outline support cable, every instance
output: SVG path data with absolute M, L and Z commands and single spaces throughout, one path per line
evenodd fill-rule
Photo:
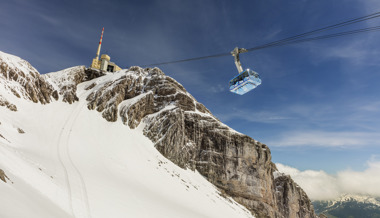
M 357 23 L 376 18 L 380 17 L 380 11 L 372 14 L 357 18 L 342 22 L 337 24 L 331 25 L 311 31 L 300 34 L 290 37 L 289 37 L 269 43 L 251 48 L 245 50 L 249 52 L 268 48 L 293 44 L 312 41 L 339 37 L 361 33 L 375 31 L 380 31 L 380 26 L 359 29 L 331 34 L 314 37 L 310 38 L 304 38 L 309 36 L 326 31 Z M 154 64 L 142 65 L 142 67 L 155 66 L 170 64 L 186 62 L 219 57 L 227 56 L 231 55 L 230 51 L 225 53 L 222 53 L 211 55 L 178 60 L 158 63 Z

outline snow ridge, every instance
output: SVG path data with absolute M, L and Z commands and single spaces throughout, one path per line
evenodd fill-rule
M 2 52 L 0 50 L 0 60 L 1 66 L 7 66 L 8 69 L 11 70 L 23 72 L 27 74 L 32 73 L 38 72 L 30 63 L 16 56 Z M 7 79 L 9 78 L 8 76 Z
M 345 194 L 343 195 L 337 199 L 332 201 L 329 201 L 329 206 L 332 207 L 333 207 L 337 204 L 339 204 L 345 202 L 350 202 L 355 201 L 361 203 L 368 204 L 372 204 L 380 207 L 380 203 L 379 199 L 376 198 L 371 196 L 361 195 L 349 194 Z

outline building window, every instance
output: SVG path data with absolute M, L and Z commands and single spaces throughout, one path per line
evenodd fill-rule
M 114 72 L 114 66 L 110 65 L 107 66 L 107 71 L 110 72 Z

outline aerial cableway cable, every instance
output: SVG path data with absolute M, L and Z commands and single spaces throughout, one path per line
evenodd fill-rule
M 359 29 L 331 34 L 314 37 L 310 38 L 304 38 L 309 36 L 326 31 L 357 23 L 376 18 L 380 17 L 380 11 L 372 14 L 342 22 L 337 24 L 331 25 L 311 31 L 300 34 L 290 37 L 289 37 L 269 43 L 251 48 L 246 49 L 246 52 L 249 52 L 268 48 L 287 45 L 289 44 L 293 44 L 305 42 L 325 39 L 338 37 L 355 34 L 366 32 L 376 31 L 380 31 L 380 26 Z M 142 67 L 155 66 L 169 64 L 179 63 L 199 60 L 219 57 L 228 56 L 232 54 L 229 52 L 226 53 L 222 53 L 211 55 L 186 59 L 157 63 L 156 64 L 142 65 Z
M 290 37 L 280 40 L 279 40 L 259 46 L 252 48 L 246 50 L 250 51 L 252 50 L 256 50 L 259 48 L 263 47 L 267 48 L 269 46 L 275 45 L 286 42 L 301 38 L 319 33 L 330 30 L 334 29 L 364 21 L 380 17 L 380 12 L 376 12 L 376 13 L 361 17 L 350 20 L 336 24 L 328 26 L 318 29 L 300 34 Z
M 331 34 L 325 35 L 309 38 L 295 40 L 282 43 L 278 43 L 268 46 L 262 47 L 264 46 L 253 47 L 255 48 L 246 49 L 249 51 L 253 51 L 268 48 L 279 46 L 283 46 L 286 45 L 299 43 L 311 41 L 320 40 L 325 39 L 338 37 L 355 34 L 361 33 L 374 31 L 378 31 L 380 30 L 380 26 L 374 26 L 376 27 L 371 27 L 367 28 L 359 29 Z

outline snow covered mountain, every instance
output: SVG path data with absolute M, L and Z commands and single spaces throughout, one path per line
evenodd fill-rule
M 375 218 L 380 217 L 380 198 L 377 198 L 369 196 L 346 194 L 335 200 L 329 201 L 312 201 L 315 208 L 316 213 L 320 214 L 321 213 L 325 214 L 328 217 L 336 217 L 341 218 L 345 217 L 360 218 Z
M 305 192 L 287 176 L 276 174 L 276 166 L 272 163 L 269 147 L 233 130 L 215 118 L 207 108 L 198 102 L 180 84 L 157 68 L 149 69 L 134 67 L 114 73 L 105 73 L 79 66 L 53 73 L 41 75 L 27 62 L 15 56 L 0 52 L 0 180 L 0 217 L 159 217 L 263 217 L 316 217 L 312 205 Z

